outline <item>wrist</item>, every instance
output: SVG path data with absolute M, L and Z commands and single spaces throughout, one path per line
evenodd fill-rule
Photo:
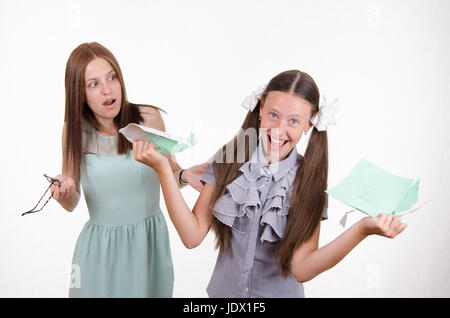
M 76 190 L 74 190 L 74 191 L 67 196 L 67 197 L 56 200 L 66 211 L 71 212 L 75 209 L 78 204 L 80 196 L 79 192 Z
M 363 218 L 354 225 L 358 228 L 357 229 L 358 233 L 364 238 L 370 235 L 370 230 L 366 221 L 367 219 L 368 218 Z
M 152 165 L 148 164 L 147 165 L 151 166 L 157 173 L 161 172 L 165 173 L 168 170 L 172 171 L 172 169 L 168 160 L 164 157 L 165 158 L 161 158 L 161 160 L 155 161 Z
M 157 174 L 159 178 L 168 174 L 173 175 L 173 172 L 171 167 L 169 163 L 167 161 L 167 164 L 162 164 L 155 169 L 155 171 Z
M 180 185 L 184 185 L 188 184 L 188 183 L 184 177 L 183 179 L 183 172 L 185 177 L 186 173 L 186 169 L 181 169 L 181 171 L 180 171 L 178 180 Z

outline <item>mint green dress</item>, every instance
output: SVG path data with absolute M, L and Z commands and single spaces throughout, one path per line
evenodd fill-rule
M 93 129 L 84 125 L 83 132 L 83 161 L 81 167 L 80 181 L 86 201 L 90 217 L 79 235 L 73 256 L 69 297 L 172 297 L 173 283 L 173 270 L 167 225 L 159 205 L 160 197 L 160 185 L 155 171 L 150 167 L 134 160 L 132 151 L 127 155 L 117 155 L 117 136 L 102 136 Z

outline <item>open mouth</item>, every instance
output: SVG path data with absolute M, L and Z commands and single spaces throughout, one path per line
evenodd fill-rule
M 286 146 L 288 144 L 289 140 L 282 140 L 273 138 L 269 135 L 268 134 L 268 139 L 270 148 L 271 148 L 279 150 Z
M 116 99 L 111 99 L 113 98 L 106 100 L 103 104 L 105 107 L 110 108 L 113 106 L 116 101 Z

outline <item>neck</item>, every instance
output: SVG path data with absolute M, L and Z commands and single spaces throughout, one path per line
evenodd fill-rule
M 273 156 L 275 157 L 269 156 L 266 155 L 266 159 L 269 164 L 275 163 L 280 161 L 278 156 Z
M 98 125 L 97 130 L 105 134 L 113 134 L 113 135 L 117 134 L 117 129 L 115 125 L 113 120 L 107 120 L 99 118 L 97 118 Z

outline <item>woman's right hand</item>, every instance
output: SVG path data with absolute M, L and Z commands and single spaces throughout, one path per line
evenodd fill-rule
M 201 192 L 203 188 L 203 185 L 200 179 L 205 173 L 208 162 L 193 166 L 185 170 L 182 176 L 182 179 L 187 182 L 195 189 L 199 192 Z
M 399 234 L 406 228 L 406 224 L 401 222 L 401 221 L 398 217 L 391 214 L 377 214 L 379 215 L 375 218 L 369 216 L 362 219 L 360 221 L 363 227 L 363 230 L 366 235 L 371 235 L 373 234 L 383 236 L 389 238 L 394 238 Z
M 74 180 L 70 177 L 62 175 L 58 175 L 53 179 L 56 179 L 60 181 L 60 185 L 59 186 L 56 182 L 52 184 L 51 189 L 51 193 L 53 198 L 60 203 L 64 201 L 64 200 L 72 195 L 76 189 Z

